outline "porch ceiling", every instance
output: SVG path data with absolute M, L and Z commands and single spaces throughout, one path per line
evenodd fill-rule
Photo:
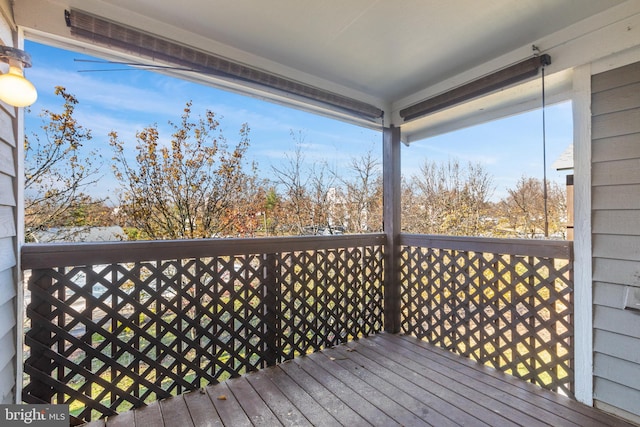
M 272 0 L 266 1 L 192 0 L 170 1 L 144 0 L 21 0 L 13 6 L 17 23 L 25 28 L 27 37 L 37 38 L 54 35 L 60 42 L 70 37 L 60 13 L 62 9 L 74 8 L 191 46 L 298 81 L 370 103 L 386 111 L 385 123 L 402 124 L 396 111 L 429 96 L 531 55 L 531 44 L 542 42 L 541 50 L 555 46 L 544 46 L 545 37 L 568 28 L 625 2 L 621 0 L 406 0 L 400 1 L 374 0 Z M 408 125 L 403 131 L 419 134 L 435 123 Z M 579 36 L 575 31 L 566 38 Z M 590 27 L 601 25 L 591 21 Z M 555 40 L 546 44 L 563 42 Z

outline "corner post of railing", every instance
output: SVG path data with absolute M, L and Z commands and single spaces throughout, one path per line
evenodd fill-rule
M 263 300 L 264 307 L 265 325 L 264 360 L 267 366 L 273 366 L 278 363 L 281 352 L 279 348 L 279 336 L 280 308 L 279 287 L 277 273 L 277 254 L 271 253 L 264 255 L 264 302 Z
M 384 273 L 384 331 L 391 333 L 400 333 L 401 325 L 400 270 L 400 259 L 401 253 L 399 240 L 401 228 L 401 137 L 400 128 L 392 126 L 383 129 L 383 223 L 386 239 Z
M 54 360 L 45 353 L 54 346 L 55 341 L 50 324 L 53 320 L 52 315 L 53 311 L 51 303 L 43 295 L 50 294 L 53 283 L 52 277 L 48 274 L 48 270 L 33 270 L 28 283 L 28 288 L 31 295 L 31 301 L 27 309 L 28 315 L 31 319 L 31 328 L 28 333 L 29 341 L 33 341 L 37 345 L 30 345 L 30 355 L 25 363 L 29 365 L 30 381 L 29 394 L 31 398 L 26 397 L 24 400 L 31 403 L 52 402 L 55 392 L 54 388 L 45 382 L 42 377 L 52 377 L 55 367 Z

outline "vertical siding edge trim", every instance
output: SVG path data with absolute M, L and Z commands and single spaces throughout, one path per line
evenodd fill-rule
M 14 272 L 14 281 L 16 289 L 15 308 L 17 320 L 15 330 L 15 336 L 16 354 L 14 364 L 16 379 L 14 390 L 14 403 L 18 404 L 22 403 L 23 371 L 24 349 L 24 324 L 22 315 L 24 312 L 24 296 L 23 275 L 20 256 L 21 248 L 24 242 L 24 144 L 19 141 L 24 141 L 25 133 L 24 108 L 19 108 L 14 123 L 14 130 L 16 137 L 15 161 L 16 169 L 16 178 L 14 181 L 14 191 L 16 195 L 15 221 L 16 227 L 16 234 L 14 246 L 16 253 L 16 266 Z M 24 45 L 25 39 L 23 27 L 18 27 L 16 36 L 18 47 L 24 50 Z
M 574 344 L 575 370 L 575 396 L 577 400 L 589 406 L 593 406 L 593 321 L 592 312 L 593 308 L 592 283 L 591 170 L 591 66 L 588 64 L 575 68 L 573 78 L 573 100 L 575 182 L 574 187 L 575 194 L 574 257 L 574 302 L 575 340 Z

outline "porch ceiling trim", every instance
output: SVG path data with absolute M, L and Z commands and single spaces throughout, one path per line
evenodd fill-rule
M 436 96 L 427 99 L 400 110 L 399 114 L 405 122 L 421 117 L 484 95 L 501 88 L 521 81 L 534 76 L 538 74 L 539 68 L 550 64 L 551 60 L 549 55 L 545 54 L 544 55 L 532 57 L 467 83 Z
M 373 105 L 253 67 L 196 49 L 164 38 L 115 23 L 75 9 L 65 12 L 65 18 L 72 35 L 98 45 L 149 60 L 156 64 L 161 63 L 176 67 L 176 71 L 182 71 L 199 73 L 230 82 L 243 84 L 278 92 L 286 96 L 291 96 L 326 107 L 340 113 L 373 123 L 380 123 L 383 116 L 383 110 Z

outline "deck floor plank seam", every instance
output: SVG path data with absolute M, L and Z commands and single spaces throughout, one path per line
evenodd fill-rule
M 253 425 L 256 426 L 274 427 L 283 425 L 271 409 L 264 401 L 247 380 L 246 375 L 239 378 L 235 378 L 231 381 L 228 381 L 229 388 Z
M 165 427 L 194 427 L 194 425 L 183 395 L 178 395 L 171 398 L 165 399 L 160 401 L 160 407 L 164 424 Z
M 300 427 L 313 425 L 309 421 L 281 391 L 278 387 L 269 380 L 262 372 L 258 371 L 249 374 L 245 376 L 246 379 L 270 410 L 284 426 Z
M 430 408 L 432 412 L 438 413 L 448 418 L 450 421 L 444 421 L 444 425 L 452 422 L 456 425 L 477 425 L 481 422 L 470 413 L 461 410 L 450 401 L 446 399 L 446 393 L 435 393 L 440 387 L 426 387 L 424 383 L 418 385 L 415 381 L 415 378 L 407 378 L 395 370 L 388 368 L 384 360 L 380 360 L 377 354 L 371 354 L 367 355 L 357 351 L 349 353 L 355 353 L 363 364 L 376 374 L 394 383 L 399 387 L 409 392 Z M 352 347 L 342 346 L 345 348 L 340 351 L 349 351 L 345 350 Z M 489 425 L 485 423 L 481 425 Z
M 207 391 L 216 410 L 222 421 L 223 425 L 227 426 L 242 427 L 251 427 L 252 424 L 249 418 L 245 413 L 242 407 L 233 394 L 228 385 L 231 380 L 223 382 L 211 387 L 207 387 Z M 146 426 L 139 426 L 142 427 L 148 427 Z
M 135 421 L 135 425 L 146 426 L 150 426 L 163 425 L 162 414 L 159 401 L 156 401 L 146 406 L 142 407 L 135 411 L 134 417 Z
M 184 399 L 194 424 L 199 427 L 223 427 L 224 425 L 205 387 L 201 389 L 184 394 Z
M 445 357 L 442 351 L 431 351 L 427 352 L 416 342 L 399 340 L 389 342 L 394 345 L 402 346 L 424 357 L 426 363 L 434 363 L 447 372 L 451 372 L 455 375 L 463 375 L 478 387 L 486 388 L 500 397 L 502 401 L 517 409 L 524 410 L 530 414 L 534 413 L 550 424 L 555 425 L 560 422 L 567 424 L 572 424 L 584 427 L 591 426 L 596 427 L 602 425 L 594 419 L 574 411 L 566 406 L 547 399 L 543 396 L 528 389 L 529 387 L 521 388 L 512 382 L 487 374 L 489 370 L 496 371 L 492 368 L 473 362 L 477 366 L 472 366 L 465 363 L 451 363 L 456 361 Z M 376 338 L 385 339 L 384 335 Z M 500 378 L 505 376 L 501 373 Z M 523 381 L 515 379 L 519 382 Z M 537 386 L 532 386 L 537 389 Z

